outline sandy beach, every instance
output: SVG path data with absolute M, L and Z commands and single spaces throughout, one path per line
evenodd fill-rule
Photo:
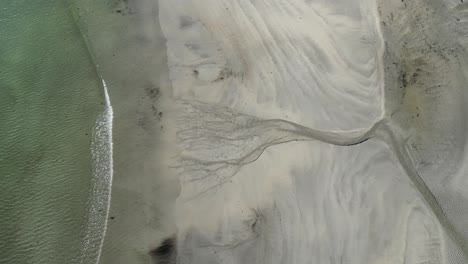
M 289 263 L 361 263 L 378 264 L 403 263 L 465 263 L 468 250 L 466 172 L 466 58 L 466 4 L 451 1 L 291 0 L 287 1 L 167 0 L 142 0 L 95 4 L 85 1 L 78 11 L 108 88 L 114 111 L 114 176 L 110 212 L 100 263 Z

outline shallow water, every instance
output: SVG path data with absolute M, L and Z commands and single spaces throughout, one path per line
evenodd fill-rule
M 86 228 L 89 194 L 93 171 L 91 151 L 92 134 L 98 114 L 104 110 L 104 101 L 102 85 L 81 34 L 75 24 L 67 4 L 63 1 L 3 1 L 0 11 L 0 56 L 1 60 L 0 81 L 0 170 L 1 177 L 0 202 L 0 263 L 79 263 L 81 244 Z
M 1 29 L 0 47 L 7 71 L 0 70 L 0 82 L 6 89 L 0 92 L 1 137 L 0 166 L 6 172 L 0 220 L 7 228 L 0 233 L 7 246 L 0 249 L 0 262 L 39 263 L 61 263 L 320 263 L 388 263 L 466 263 L 468 232 L 466 159 L 467 41 L 468 5 L 457 0 L 376 1 L 372 0 L 204 1 L 176 0 L 82 0 L 68 6 L 61 2 L 49 2 L 39 7 L 24 6 L 22 2 L 10 2 L 2 15 L 9 24 Z

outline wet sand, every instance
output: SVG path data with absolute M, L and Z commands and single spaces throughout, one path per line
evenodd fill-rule
M 167 150 L 161 136 L 166 132 L 162 120 L 165 114 L 160 105 L 162 100 L 171 94 L 171 86 L 168 80 L 168 76 L 164 38 L 158 30 L 157 5 L 150 1 L 141 1 L 135 3 L 124 1 L 112 3 L 96 3 L 92 1 L 85 1 L 76 6 L 83 27 L 89 39 L 103 77 L 106 81 L 114 112 L 113 136 L 114 144 L 114 172 L 111 203 L 107 228 L 100 263 L 151 263 L 151 252 L 165 239 L 173 235 L 176 229 L 173 218 L 173 203 L 178 194 L 178 184 L 176 177 L 172 177 L 167 165 L 167 156 L 161 155 L 172 150 Z

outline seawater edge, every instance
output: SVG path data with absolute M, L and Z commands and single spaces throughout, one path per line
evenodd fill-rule
M 108 93 L 107 86 L 103 78 L 102 80 L 105 102 L 105 109 L 98 117 L 94 126 L 91 147 L 91 152 L 93 165 L 93 169 L 90 194 L 88 200 L 88 207 L 89 209 L 86 222 L 85 233 L 81 246 L 80 263 L 99 263 L 102 248 L 107 227 L 111 196 L 113 169 L 113 146 L 112 137 L 113 111 Z
M 91 183 L 89 195 L 87 202 L 88 211 L 85 221 L 85 228 L 82 240 L 78 263 L 99 263 L 103 244 L 107 227 L 111 198 L 111 194 L 113 173 L 113 143 L 112 139 L 113 111 L 106 83 L 101 73 L 92 50 L 90 46 L 90 42 L 84 30 L 79 21 L 79 14 L 73 10 L 74 4 L 72 1 L 66 0 L 70 7 L 70 13 L 73 19 L 75 25 L 78 29 L 85 43 L 87 50 L 96 72 L 101 81 L 104 97 L 104 111 L 98 115 L 92 133 L 92 139 L 90 152 L 92 157 L 92 168 Z

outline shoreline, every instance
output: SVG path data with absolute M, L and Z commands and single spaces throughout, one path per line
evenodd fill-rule
M 103 77 L 106 81 L 114 112 L 113 132 L 114 166 L 111 203 L 100 263 L 149 263 L 152 257 L 150 252 L 164 240 L 175 233 L 172 205 L 178 194 L 178 182 L 166 168 L 167 164 L 166 144 L 162 136 L 165 131 L 163 122 L 164 116 L 164 101 L 171 93 L 166 60 L 165 40 L 162 34 L 157 33 L 157 23 L 152 15 L 158 10 L 156 4 L 151 1 L 142 1 L 137 4 L 123 2 L 117 5 L 84 2 L 79 4 L 81 20 L 85 22 L 84 27 Z

